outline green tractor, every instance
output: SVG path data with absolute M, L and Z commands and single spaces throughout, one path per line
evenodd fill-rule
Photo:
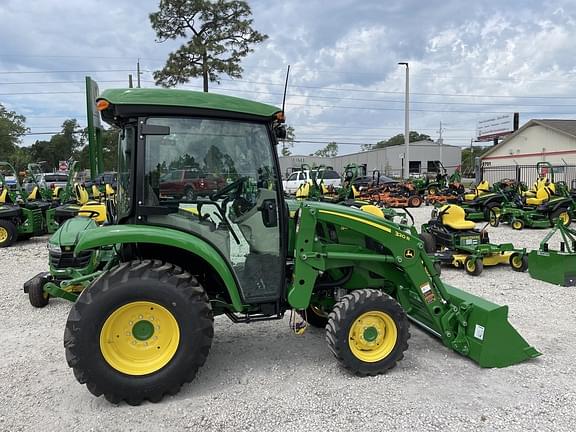
M 383 374 L 395 366 L 407 350 L 411 321 L 440 339 L 445 346 L 485 367 L 504 367 L 541 355 L 522 338 L 507 320 L 508 309 L 443 283 L 414 228 L 351 207 L 318 201 L 291 201 L 284 198 L 277 154 L 277 137 L 285 136 L 282 111 L 272 106 L 217 94 L 163 89 L 117 89 L 104 91 L 96 102 L 103 121 L 120 128 L 116 223 L 79 232 L 72 257 L 84 257 L 112 247 L 118 261 L 111 267 L 84 276 L 85 285 L 69 313 L 64 336 L 66 358 L 78 381 L 96 396 L 104 395 L 109 402 L 137 405 L 146 400 L 157 402 L 166 394 L 176 394 L 184 383 L 192 381 L 209 354 L 214 332 L 213 317 L 224 314 L 236 324 L 282 319 L 288 310 L 296 310 L 312 325 L 325 327 L 328 346 L 341 366 L 360 376 Z M 160 193 L 165 174 L 194 165 L 213 176 L 235 175 L 207 197 L 173 199 Z M 292 327 L 298 333 L 305 329 L 305 321 Z M 51 248 L 62 249 L 56 242 Z
M 1 188 L 0 199 L 0 247 L 10 247 L 15 241 L 28 239 L 34 236 L 39 236 L 47 233 L 50 229 L 55 230 L 56 226 L 54 219 L 54 211 L 51 202 L 41 201 L 29 201 L 26 192 L 18 180 L 18 174 L 15 168 L 9 162 L 0 162 L 0 170 L 13 174 L 16 180 L 16 186 L 12 191 L 6 183 L 4 175 L 0 172 L 0 184 Z

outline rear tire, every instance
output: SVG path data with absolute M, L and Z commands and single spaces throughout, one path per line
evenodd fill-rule
M 66 325 L 64 340 L 68 365 L 73 369 L 76 379 L 96 396 L 104 395 L 112 404 L 124 401 L 131 405 L 138 405 L 144 400 L 158 402 L 167 394 L 176 394 L 183 384 L 193 380 L 199 368 L 204 364 L 210 348 L 213 336 L 213 314 L 208 298 L 203 288 L 193 276 L 172 264 L 154 260 L 124 262 L 107 272 L 82 293 L 70 311 Z
M 17 237 L 17 229 L 15 224 L 10 221 L 6 220 L 0 219 L 0 248 L 4 247 L 8 247 L 12 245 L 16 241 Z
M 510 256 L 510 258 L 509 263 L 512 269 L 518 272 L 525 272 L 528 268 L 528 256 L 525 254 L 515 253 Z
M 405 312 L 399 304 L 390 296 L 380 291 L 373 289 L 362 289 L 343 296 L 331 312 L 326 330 L 326 337 L 329 348 L 342 366 L 359 376 L 372 376 L 384 373 L 395 366 L 403 357 L 408 347 L 408 341 L 410 337 L 408 320 Z
M 550 217 L 551 225 L 555 226 L 558 220 L 561 219 L 564 226 L 568 226 L 572 223 L 572 218 L 568 209 L 564 208 L 560 208 L 558 209 L 557 209 L 552 213 Z
M 423 201 L 421 197 L 416 195 L 415 195 L 408 197 L 408 207 L 414 207 L 416 208 L 421 206 Z
M 481 274 L 483 270 L 483 262 L 481 258 L 477 258 L 467 257 L 465 261 L 464 266 L 465 269 L 468 274 L 473 276 L 477 276 Z

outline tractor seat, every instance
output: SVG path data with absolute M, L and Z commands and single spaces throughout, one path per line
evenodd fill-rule
M 37 186 L 34 186 L 33 190 L 30 193 L 27 198 L 27 200 L 31 200 L 32 201 L 37 200 L 39 197 L 39 191 Z
M 536 194 L 536 197 L 526 199 L 526 204 L 530 206 L 537 206 L 542 204 L 550 199 L 550 197 L 553 193 L 551 188 L 545 186 L 541 186 L 538 190 Z
M 440 209 L 441 219 L 441 223 L 446 226 L 456 230 L 469 230 L 475 228 L 475 222 L 464 219 L 466 214 L 462 207 L 455 205 L 448 205 L 444 206 Z
M 3 188 L 2 192 L 0 194 L 0 204 L 2 204 L 6 203 L 7 198 L 8 194 L 8 190 L 5 188 Z
M 92 195 L 93 199 L 98 200 L 100 200 L 102 194 L 101 193 L 99 189 L 96 185 L 92 185 Z
M 464 195 L 464 200 L 467 201 L 471 201 L 475 199 L 480 196 L 490 192 L 490 185 L 488 181 L 484 180 L 478 184 L 475 189 L 473 193 L 469 193 Z

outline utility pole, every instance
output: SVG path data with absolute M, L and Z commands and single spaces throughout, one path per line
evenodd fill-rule
M 139 59 L 138 57 L 137 64 L 137 88 L 141 88 L 141 80 L 140 63 Z
M 439 159 L 441 164 L 443 164 L 443 139 L 442 135 L 444 130 L 442 126 L 442 121 L 440 121 L 440 125 L 438 133 L 439 133 L 438 143 L 439 145 Z
M 404 178 L 408 179 L 410 174 L 410 170 L 409 139 L 409 130 L 410 132 L 409 123 L 409 66 L 407 62 L 400 62 L 397 64 L 406 66 L 406 73 L 405 82 L 406 86 L 405 91 L 405 146 L 405 153 L 404 157 L 405 161 L 404 168 Z
M 133 79 L 132 74 L 129 74 L 128 77 L 129 88 L 133 88 Z

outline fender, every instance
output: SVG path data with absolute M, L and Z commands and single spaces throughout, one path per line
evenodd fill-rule
M 186 250 L 202 258 L 213 267 L 222 279 L 230 296 L 235 311 L 240 312 L 244 309 L 240 297 L 237 283 L 229 266 L 215 248 L 205 241 L 190 234 L 169 228 L 157 227 L 151 227 L 143 225 L 128 225 L 103 226 L 102 227 L 82 233 L 75 249 L 75 253 L 85 250 L 113 244 L 134 243 L 144 242 L 171 246 Z

